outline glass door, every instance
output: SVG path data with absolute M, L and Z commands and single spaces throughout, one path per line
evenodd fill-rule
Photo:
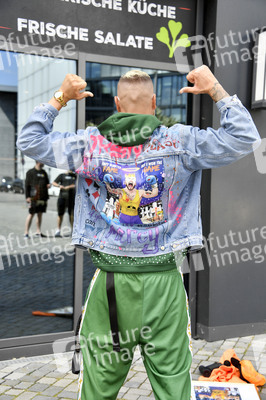
M 35 161 L 21 154 L 15 145 L 18 132 L 26 122 L 34 107 L 49 100 L 60 85 L 65 73 L 76 73 L 76 61 L 50 58 L 36 55 L 18 54 L 7 52 L 0 52 L 1 61 L 0 76 L 0 185 L 0 217 L 1 221 L 0 238 L 0 348 L 3 339 L 18 338 L 28 336 L 73 331 L 74 280 L 74 249 L 71 245 L 71 225 L 67 205 L 65 205 L 61 235 L 57 237 L 59 189 L 52 184 L 59 174 L 67 172 L 44 166 L 37 166 Z M 76 103 L 71 101 L 56 119 L 53 129 L 63 131 L 76 131 Z M 36 188 L 31 180 L 35 174 L 43 175 L 47 185 L 48 197 L 36 196 Z M 29 188 L 25 193 L 25 179 L 29 170 L 33 171 L 27 183 Z M 31 218 L 28 236 L 25 236 L 25 226 Z M 33 202 L 26 202 L 26 198 L 30 197 Z M 33 201 L 38 203 L 34 209 Z

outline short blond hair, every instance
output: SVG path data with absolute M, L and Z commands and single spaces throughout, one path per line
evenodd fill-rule
M 152 81 L 150 77 L 146 72 L 139 70 L 131 70 L 121 76 L 119 82 L 135 83 L 140 82 L 151 82 L 152 84 Z

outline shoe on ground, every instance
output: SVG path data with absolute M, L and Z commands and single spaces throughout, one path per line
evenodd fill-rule
M 60 232 L 58 229 L 55 233 L 55 237 L 62 237 Z
M 35 235 L 33 236 L 37 237 L 41 237 L 46 238 L 47 236 L 45 234 L 41 233 L 35 233 Z
M 24 234 L 24 238 L 27 239 L 29 238 L 29 234 Z
M 241 372 L 244 378 L 249 382 L 255 385 L 256 386 L 261 386 L 265 385 L 266 381 L 265 377 L 256 371 L 252 364 L 250 360 L 241 360 L 240 363 L 241 368 Z

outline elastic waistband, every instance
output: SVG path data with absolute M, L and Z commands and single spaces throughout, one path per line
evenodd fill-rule
M 98 268 L 105 272 L 112 272 L 122 274 L 126 274 L 130 275 L 135 274 L 143 274 L 148 273 L 146 274 L 159 273 L 164 273 L 173 271 L 177 269 L 176 265 L 166 266 L 158 266 L 157 268 L 153 265 L 150 266 L 130 268 L 130 270 L 127 269 L 129 268 L 113 267 L 114 266 L 110 267 L 109 268 L 105 266 L 97 265 L 97 269 Z
M 155 270 L 149 271 L 136 272 L 126 271 L 128 272 L 122 271 L 123 272 L 117 271 L 113 271 L 115 270 L 110 271 L 106 271 L 103 269 L 99 267 L 98 268 L 103 272 L 107 273 L 111 272 L 115 274 L 116 275 L 121 275 L 136 276 L 140 276 L 138 275 L 144 276 L 145 274 L 150 276 L 153 275 L 164 274 L 172 274 L 179 273 L 179 269 L 175 266 L 171 269 L 163 270 L 153 271 Z

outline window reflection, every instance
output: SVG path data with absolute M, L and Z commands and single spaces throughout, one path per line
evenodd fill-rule
M 93 100 L 86 100 L 86 125 L 97 125 L 116 111 L 113 98 L 117 93 L 117 84 L 120 76 L 128 71 L 131 67 L 124 67 L 116 65 L 109 65 L 86 62 L 86 78 L 89 88 L 94 94 Z M 186 114 L 187 98 L 186 94 L 180 95 L 179 91 L 182 87 L 187 85 L 186 76 L 172 72 L 140 68 L 136 68 L 141 69 L 149 74 L 153 80 L 157 99 L 157 105 L 165 116 L 175 118 L 177 122 L 186 123 Z M 131 68 L 136 70 L 135 66 Z
M 71 245 L 71 223 L 68 217 L 64 217 L 60 238 L 55 235 L 57 228 L 59 190 L 54 186 L 50 186 L 59 174 L 66 172 L 43 165 L 42 169 L 47 177 L 43 185 L 31 175 L 29 191 L 25 193 L 25 181 L 27 172 L 35 169 L 36 163 L 16 150 L 15 145 L 17 133 L 25 123 L 35 106 L 50 99 L 55 91 L 60 87 L 63 76 L 67 73 L 76 73 L 76 65 L 75 61 L 59 60 L 36 56 L 0 52 L 2 67 L 0 77 L 0 127 L 1 147 L 0 158 L 0 215 L 1 221 L 0 244 L 0 312 L 1 316 L 0 339 L 72 330 L 74 258 L 74 249 Z M 75 105 L 73 101 L 67 108 L 62 110 L 55 122 L 54 129 L 76 131 Z M 30 207 L 34 212 L 28 237 L 25 237 L 25 223 L 30 214 Z M 40 231 L 37 224 L 38 220 L 37 215 L 40 209 L 42 218 Z M 44 199 L 46 189 L 48 189 L 49 198 Z M 31 200 L 26 203 L 26 196 Z M 38 170 L 37 174 L 43 173 Z

